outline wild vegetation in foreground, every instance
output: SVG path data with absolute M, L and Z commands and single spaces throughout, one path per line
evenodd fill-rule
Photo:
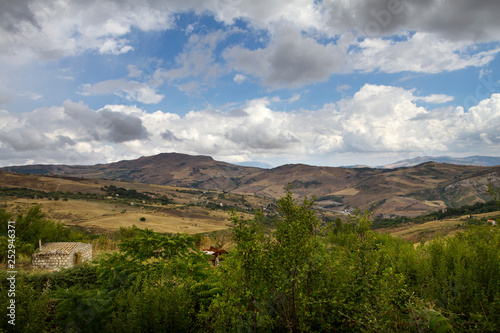
M 16 282 L 16 332 L 234 332 L 245 331 L 290 332 L 308 331 L 325 332 L 402 331 L 413 332 L 500 331 L 500 229 L 496 226 L 471 226 L 452 237 L 436 239 L 416 247 L 409 243 L 386 234 L 382 235 L 371 230 L 370 214 L 356 214 L 346 224 L 339 221 L 323 226 L 312 209 L 313 200 L 295 201 L 289 191 L 277 203 L 279 210 L 272 233 L 264 233 L 260 213 L 250 220 L 243 220 L 235 212 L 232 216 L 234 246 L 217 268 L 211 268 L 203 254 L 197 250 L 194 237 L 186 235 L 169 236 L 135 228 L 124 229 L 118 252 L 101 257 L 99 261 L 54 273 L 19 273 Z M 37 234 L 55 227 L 30 210 L 26 215 L 18 217 L 17 241 L 30 245 Z M 6 318 L 8 282 L 3 274 L 0 286 L 0 304 L 2 318 Z M 3 231 L 10 215 L 1 211 L 0 224 Z M 13 330 L 4 319 L 1 328 Z M 492 192 L 498 204 L 498 192 Z M 25 229 L 20 226 L 29 224 L 32 228 Z M 68 234 L 69 239 L 77 236 Z

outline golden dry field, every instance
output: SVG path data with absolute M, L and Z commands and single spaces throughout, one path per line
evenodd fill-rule
M 78 199 L 50 200 L 46 198 L 31 199 L 0 196 L 0 208 L 4 208 L 15 214 L 26 212 L 29 207 L 36 204 L 41 205 L 44 213 L 50 218 L 69 226 L 73 225 L 90 229 L 99 232 L 111 232 L 120 228 L 135 225 L 141 228 L 148 228 L 160 233 L 186 233 L 190 234 L 203 233 L 226 229 L 231 226 L 229 211 L 221 209 L 212 209 L 202 206 L 210 203 L 217 208 L 229 205 L 238 205 L 243 208 L 242 202 L 246 203 L 245 209 L 255 208 L 261 209 L 272 203 L 272 199 L 253 196 L 247 196 L 211 191 L 200 191 L 181 187 L 122 182 L 104 180 L 49 177 L 36 175 L 21 175 L 2 172 L 0 176 L 0 187 L 9 188 L 27 188 L 35 190 L 99 194 L 101 199 L 97 200 L 87 199 Z M 141 193 L 151 193 L 157 196 L 166 195 L 173 203 L 166 205 L 147 203 L 140 200 L 129 199 L 123 200 L 117 197 L 106 197 L 102 187 L 111 185 L 135 190 Z M 250 214 L 240 211 L 239 215 L 245 218 L 249 218 Z
M 349 188 L 347 189 L 341 190 L 334 193 L 332 194 L 335 195 L 355 195 L 359 193 L 359 190 L 357 190 L 353 188 Z
M 203 209 L 195 206 L 187 207 L 181 204 L 164 207 L 150 208 L 138 207 L 121 203 L 91 201 L 70 199 L 66 201 L 59 200 L 12 198 L 0 197 L 0 206 L 12 212 L 25 212 L 30 205 L 40 204 L 45 214 L 50 218 L 68 225 L 73 225 L 101 232 L 105 232 L 117 230 L 121 227 L 130 227 L 134 225 L 141 228 L 148 228 L 160 233 L 183 233 L 194 234 L 226 229 L 231 226 L 228 213 L 224 211 Z M 143 216 L 146 221 L 139 221 Z

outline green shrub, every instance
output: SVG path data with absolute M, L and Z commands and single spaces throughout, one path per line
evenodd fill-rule
M 52 318 L 51 310 L 53 306 L 50 299 L 50 284 L 46 284 L 41 290 L 37 290 L 30 282 L 21 275 L 17 273 L 16 280 L 15 302 L 16 310 L 15 327 L 8 323 L 8 319 L 6 311 L 11 298 L 8 298 L 8 287 L 3 283 L 7 277 L 5 274 L 1 274 L 2 283 L 0 289 L 0 314 L 3 319 L 0 324 L 0 330 L 8 332 L 40 332 L 49 331 L 52 326 L 51 322 Z
M 41 206 L 37 205 L 29 208 L 25 215 L 19 214 L 15 220 L 15 237 L 16 254 L 31 256 L 38 246 L 38 241 L 40 238 L 43 242 L 64 241 L 70 241 L 82 239 L 83 235 L 76 231 L 69 229 L 61 223 L 48 219 L 43 212 Z M 4 237 L 8 237 L 8 221 L 12 219 L 12 214 L 8 213 L 4 209 L 0 209 L 0 239 L 0 244 L 3 244 L 5 241 Z M 0 249 L 0 259 L 6 260 L 7 253 L 7 247 L 2 246 Z
M 194 325 L 193 318 L 194 314 L 193 309 L 193 303 L 189 291 L 189 285 L 179 283 L 165 276 L 158 275 L 153 277 L 141 276 L 136 279 L 130 288 L 124 289 L 114 298 L 115 309 L 108 319 L 108 322 L 105 327 L 105 331 L 130 332 L 188 332 L 192 330 Z
M 499 279 L 500 273 L 500 231 L 497 227 L 483 226 L 473 226 L 468 230 L 457 234 L 453 237 L 434 240 L 428 245 L 419 249 L 420 273 L 419 286 L 413 286 L 414 290 L 419 292 L 426 299 L 435 301 L 440 308 L 460 316 L 456 318 L 458 325 L 471 325 L 479 327 L 485 331 L 487 327 L 496 329 L 500 329 L 500 283 Z

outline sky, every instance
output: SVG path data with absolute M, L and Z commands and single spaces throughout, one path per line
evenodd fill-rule
M 301 163 L 320 166 L 381 165 L 418 156 L 500 156 L 500 0 L 147 0 L 0 0 L 0 166 L 32 164 L 98 164 L 170 152 L 210 156 L 219 161 L 277 166 L 290 163 Z

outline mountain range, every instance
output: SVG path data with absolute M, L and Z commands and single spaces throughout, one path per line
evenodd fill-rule
M 500 157 L 482 156 L 472 156 L 460 158 L 458 157 L 442 156 L 438 157 L 426 156 L 420 156 L 415 158 L 403 160 L 393 163 L 377 167 L 380 168 L 391 168 L 408 167 L 415 166 L 427 162 L 433 162 L 460 165 L 483 166 L 496 166 L 500 165 Z
M 19 173 L 107 179 L 131 182 L 194 188 L 205 190 L 225 191 L 247 195 L 253 195 L 277 198 L 283 196 L 289 183 L 296 198 L 315 195 L 318 201 L 318 206 L 341 211 L 354 208 L 364 209 L 378 207 L 376 214 L 413 216 L 444 208 L 445 206 L 454 207 L 489 200 L 487 185 L 491 183 L 496 187 L 500 187 L 500 166 L 473 166 L 428 162 L 414 166 L 389 169 L 365 168 L 323 167 L 301 164 L 289 164 L 270 169 L 236 165 L 218 161 L 208 156 L 194 156 L 176 153 L 164 153 L 158 155 L 111 163 L 88 166 L 66 165 L 36 165 L 4 167 L 0 170 Z

